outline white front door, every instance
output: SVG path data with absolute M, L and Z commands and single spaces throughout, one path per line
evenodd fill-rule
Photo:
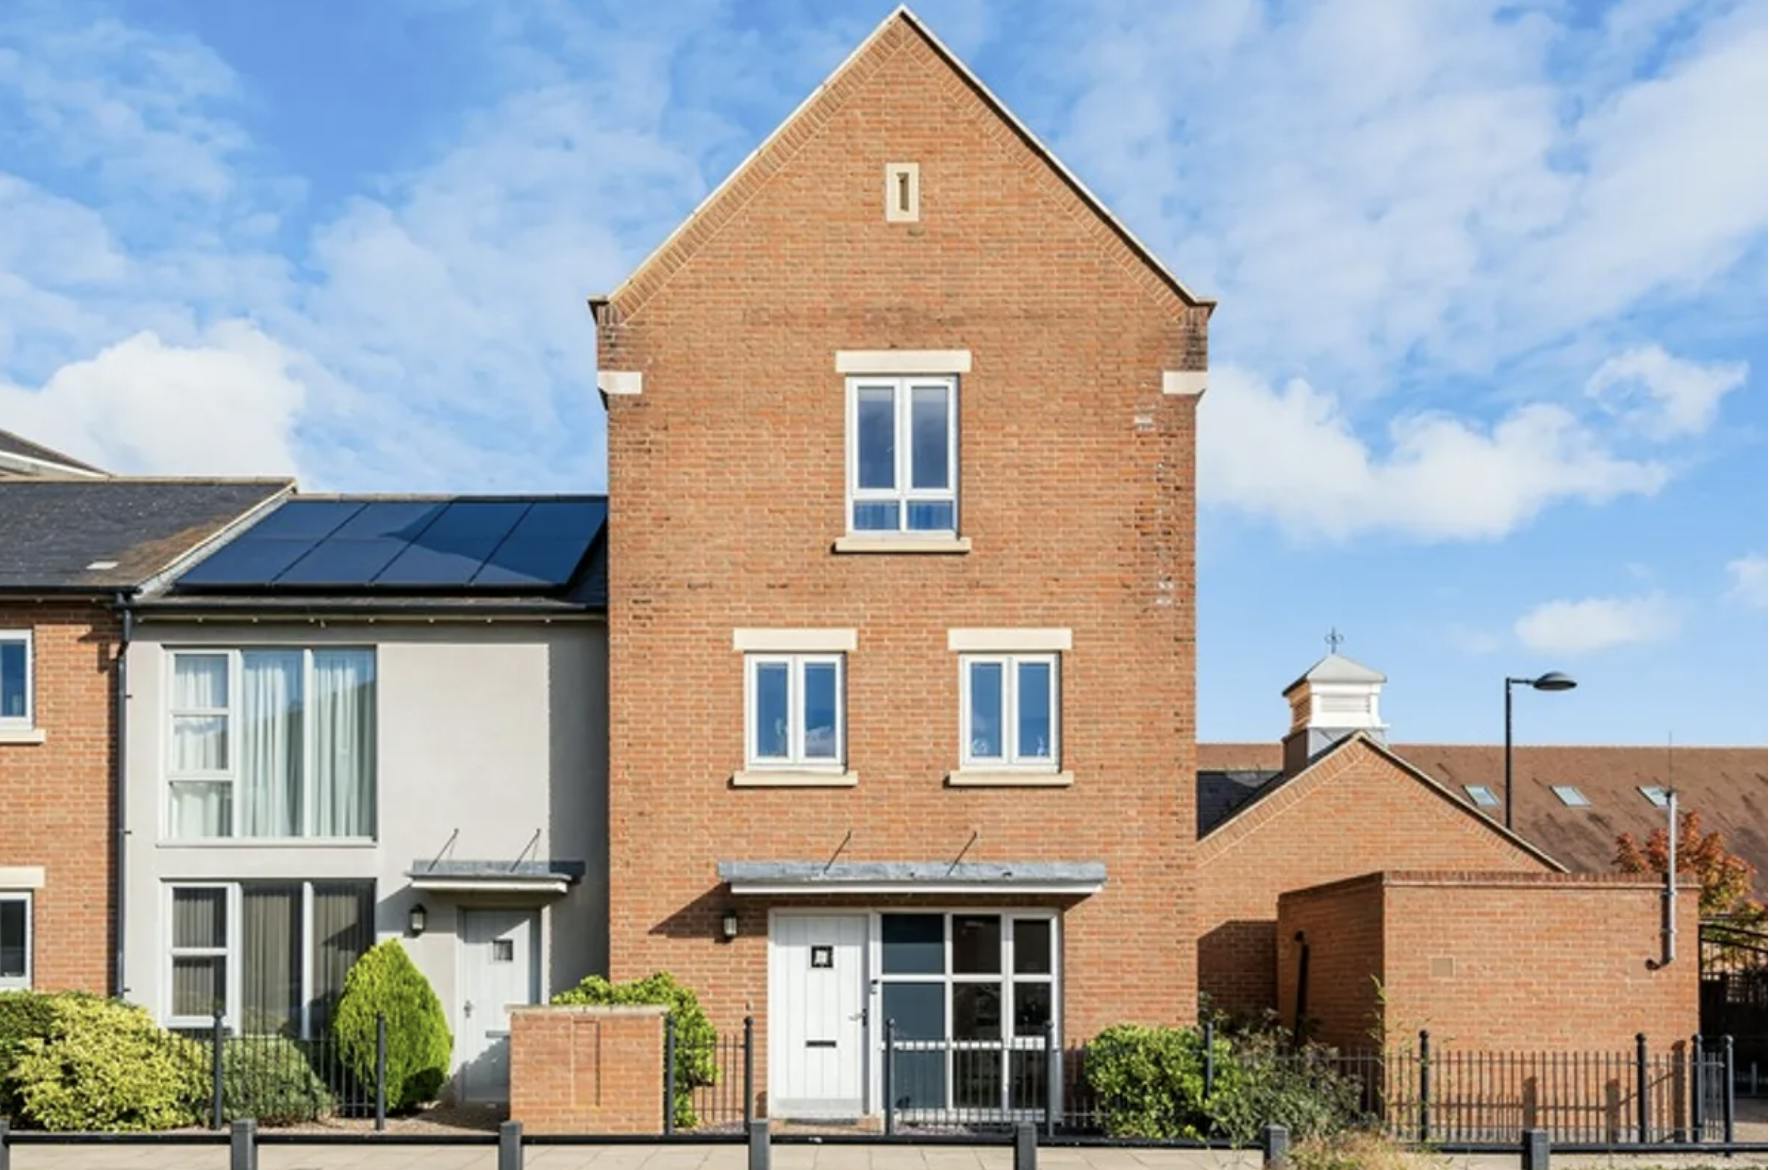
M 858 1118 L 865 1113 L 867 1038 L 867 916 L 850 914 L 808 915 L 780 913 L 772 921 L 770 944 L 769 1015 L 770 1112 L 777 1117 L 819 1119 Z
M 501 1102 L 509 1100 L 509 1005 L 536 1003 L 539 992 L 539 978 L 536 913 L 524 910 L 467 909 L 460 912 L 459 1002 L 456 1023 L 456 1060 L 461 1069 L 462 1096 L 468 1101 Z

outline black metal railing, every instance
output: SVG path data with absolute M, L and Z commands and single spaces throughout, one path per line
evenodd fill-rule
M 377 1017 L 376 1047 L 371 1068 L 357 1069 L 338 1040 L 330 1035 L 306 1038 L 270 1033 L 233 1033 L 218 1014 L 208 1028 L 180 1029 L 167 1033 L 167 1043 L 185 1046 L 184 1058 L 200 1060 L 207 1073 L 207 1087 L 202 1112 L 210 1127 L 218 1129 L 231 1120 L 249 1118 L 268 1126 L 295 1125 L 335 1118 L 372 1120 L 377 1131 L 386 1128 L 386 1019 Z

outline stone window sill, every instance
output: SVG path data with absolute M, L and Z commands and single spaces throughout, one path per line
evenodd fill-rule
M 1055 772 L 1045 771 L 1002 769 L 963 769 L 947 773 L 946 782 L 949 787 L 1068 787 L 1074 783 L 1073 773 L 1068 771 Z
M 39 728 L 16 728 L 12 729 L 0 729 L 0 745 L 40 745 L 46 741 L 46 734 L 44 730 Z
M 834 542 L 833 552 L 840 553 L 883 554 L 967 554 L 971 549 L 970 537 L 916 537 L 891 534 L 881 536 L 858 534 L 850 534 L 839 538 Z
M 858 775 L 853 771 L 836 772 L 818 771 L 771 770 L 747 770 L 734 773 L 731 778 L 731 787 L 766 788 L 848 788 L 858 785 Z

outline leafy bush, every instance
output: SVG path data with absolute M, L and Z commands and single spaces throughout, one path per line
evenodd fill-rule
M 398 939 L 389 939 L 364 952 L 349 969 L 331 1028 L 345 1061 L 360 1081 L 373 1086 L 376 1072 L 376 1017 L 384 1013 L 387 1022 L 386 1097 L 390 1108 L 409 1108 L 436 1098 L 448 1077 L 453 1040 L 440 1002 L 425 976 L 414 966 Z
M 1252 1141 L 1264 1124 L 1286 1125 L 1299 1140 L 1333 1131 L 1352 1122 L 1358 1108 L 1358 1085 L 1331 1068 L 1330 1051 L 1311 1045 L 1292 1051 L 1280 1033 L 1216 1034 L 1212 1044 L 1214 1072 L 1211 1096 L 1204 1096 L 1204 1040 L 1198 1029 L 1120 1025 L 1103 1032 L 1088 1048 L 1084 1067 L 1087 1080 L 1097 1097 L 1104 1126 L 1112 1136 L 1154 1139 L 1196 1139 L 1219 1135 L 1243 1142 Z
M 142 1007 L 92 997 L 59 995 L 47 998 L 48 1022 L 42 1033 L 21 1040 L 6 1078 L 7 1092 L 18 1100 L 22 1119 L 48 1130 L 155 1130 L 195 1124 L 209 1083 L 203 1046 L 160 1029 Z
M 717 1076 L 715 1053 L 716 1034 L 694 991 L 678 983 L 671 974 L 660 972 L 642 979 L 616 984 L 596 974 L 585 978 L 577 986 L 554 995 L 552 1003 L 567 1005 L 666 1005 L 676 1035 L 674 1120 L 678 1126 L 688 1128 L 698 1124 L 691 1097 L 693 1088 L 715 1084 Z
M 18 1118 L 22 1113 L 21 1104 L 9 1087 L 9 1072 L 25 1040 L 47 1038 L 50 1034 L 54 1019 L 53 1006 L 58 994 L 17 990 L 0 992 L 0 1117 Z
M 305 1049 L 295 1041 L 278 1036 L 249 1036 L 226 1041 L 223 1047 L 223 1108 L 225 1119 L 254 1118 L 267 1126 L 309 1122 L 331 1114 L 334 1104 L 332 1093 L 315 1071 Z

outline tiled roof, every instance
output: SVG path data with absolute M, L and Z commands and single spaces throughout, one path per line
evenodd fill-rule
M 108 592 L 136 587 L 172 566 L 256 508 L 289 491 L 292 481 L 277 479 L 150 479 L 136 478 L 58 479 L 0 479 L 0 592 Z
M 1521 836 L 1578 872 L 1601 873 L 1612 871 L 1616 837 L 1625 830 L 1642 839 L 1664 824 L 1665 812 L 1640 793 L 1641 787 L 1672 786 L 1679 791 L 1680 810 L 1698 812 L 1706 829 L 1721 831 L 1729 849 L 1757 866 L 1756 895 L 1762 899 L 1766 886 L 1767 751 L 1763 747 L 1514 746 L 1514 827 Z M 1199 743 L 1198 806 L 1200 835 L 1231 817 L 1265 786 L 1280 782 L 1282 747 L 1276 743 Z M 1485 785 L 1503 797 L 1503 750 L 1500 745 L 1390 744 L 1391 751 L 1466 800 L 1465 785 Z M 1576 786 L 1591 800 L 1588 806 L 1568 807 L 1551 790 L 1558 785 Z M 1480 810 L 1499 820 L 1500 810 Z
M 25 438 L 13 432 L 0 429 L 0 476 L 13 469 L 5 464 L 4 456 L 12 456 L 21 461 L 28 461 L 27 468 L 32 464 L 51 465 L 39 469 L 33 468 L 23 474 L 36 474 L 53 475 L 58 469 L 69 469 L 94 475 L 108 474 L 98 468 L 48 447 Z

